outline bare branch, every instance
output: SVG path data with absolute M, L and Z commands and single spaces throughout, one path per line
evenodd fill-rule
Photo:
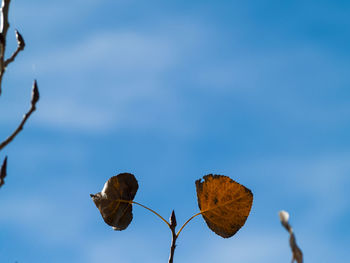
M 29 110 L 24 116 L 21 122 L 15 131 L 5 140 L 0 144 L 0 150 L 1 150 L 11 142 L 20 132 L 23 128 L 27 120 L 30 116 L 36 109 L 36 105 L 40 97 L 36 80 L 34 80 L 32 91 L 31 106 Z
M 1 13 L 1 30 L 0 53 L 0 96 L 1 94 L 1 86 L 3 75 L 5 71 L 5 56 L 6 42 L 6 38 L 9 27 L 8 16 L 10 1 L 11 0 L 2 0 Z
M 19 52 L 23 50 L 25 46 L 25 42 L 21 34 L 16 30 L 15 31 L 16 37 L 18 46 L 17 47 L 16 51 L 12 54 L 12 56 L 5 61 L 4 64 L 5 70 L 10 63 L 14 61 Z
M 0 172 L 0 188 L 3 184 L 4 185 L 5 182 L 4 181 L 5 176 L 6 178 L 7 172 L 7 156 L 6 156 L 1 167 Z
M 295 261 L 298 263 L 303 263 L 303 255 L 301 250 L 298 246 L 296 242 L 296 239 L 292 228 L 288 221 L 289 219 L 289 213 L 285 211 L 280 211 L 279 214 L 280 219 L 282 224 L 287 231 L 289 232 L 290 236 L 289 242 L 293 255 L 292 260 L 291 262 L 293 263 Z
M 1 21 L 2 26 L 1 30 L 2 34 L 3 32 L 4 38 L 6 38 L 6 36 L 8 29 L 10 25 L 9 26 L 8 18 L 9 8 L 11 0 L 4 0 L 2 1 L 1 14 L 2 14 Z
M 11 0 L 1 0 L 1 8 L 0 13 L 1 17 L 0 40 L 0 96 L 2 92 L 2 84 L 3 76 L 5 72 L 7 66 L 15 60 L 17 56 L 25 47 L 25 42 L 21 34 L 16 30 L 15 31 L 17 42 L 17 48 L 13 54 L 7 59 L 5 59 L 5 55 L 7 34 L 9 27 L 9 8 Z M 31 115 L 36 109 L 36 105 L 40 97 L 38 88 L 36 80 L 34 80 L 32 91 L 31 103 L 29 111 L 24 115 L 22 120 L 17 128 L 13 132 L 10 136 L 0 143 L 0 151 L 5 147 L 11 142 L 13 141 L 16 136 L 20 133 L 24 126 L 26 122 Z M 7 157 L 5 157 L 4 161 L 1 167 L 0 174 L 0 188 L 4 183 L 4 179 L 7 174 Z

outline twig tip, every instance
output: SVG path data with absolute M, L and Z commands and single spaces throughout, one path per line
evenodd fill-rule
M 288 212 L 283 210 L 279 211 L 279 217 L 282 223 L 288 223 L 289 219 L 289 217 L 290 217 Z
M 35 79 L 33 83 L 32 93 L 32 97 L 31 102 L 32 106 L 36 106 L 35 105 L 38 101 L 40 97 L 39 91 L 38 87 L 37 82 Z
M 5 157 L 0 170 L 0 188 L 3 184 L 4 186 L 5 181 L 4 183 L 4 178 L 6 177 L 7 173 L 7 156 Z
M 15 30 L 16 37 L 17 41 L 18 47 L 20 50 L 23 50 L 25 46 L 25 42 L 22 36 L 16 28 Z

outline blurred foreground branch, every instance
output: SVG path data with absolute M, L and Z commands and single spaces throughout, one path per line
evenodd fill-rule
M 289 232 L 290 236 L 289 242 L 293 255 L 292 260 L 291 262 L 293 263 L 295 261 L 298 263 L 303 263 L 303 255 L 301 250 L 298 246 L 296 242 L 296 239 L 292 228 L 288 221 L 289 219 L 289 213 L 283 210 L 279 212 L 279 216 L 282 224 L 287 231 Z

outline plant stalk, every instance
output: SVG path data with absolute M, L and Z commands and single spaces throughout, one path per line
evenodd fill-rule
M 170 219 L 170 229 L 172 233 L 172 239 L 170 253 L 169 259 L 168 263 L 173 263 L 174 254 L 176 246 L 177 235 L 175 229 L 177 224 L 174 210 L 173 209 Z

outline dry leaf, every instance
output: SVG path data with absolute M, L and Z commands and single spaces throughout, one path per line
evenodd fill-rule
M 244 224 L 250 212 L 253 200 L 253 194 L 249 189 L 238 183 L 226 176 L 209 174 L 203 177 L 205 181 L 201 182 L 201 179 L 196 181 L 196 188 L 199 208 L 205 221 L 210 229 L 222 237 L 227 238 L 233 236 Z
M 105 183 L 103 190 L 99 193 L 90 195 L 92 198 L 96 206 L 99 210 L 104 220 L 108 225 L 112 226 L 114 230 L 122 230 L 126 229 L 131 222 L 133 217 L 132 212 L 132 204 L 127 202 L 123 202 L 120 200 L 128 201 L 132 201 L 134 198 L 138 189 L 138 183 L 136 179 L 133 174 L 127 173 L 122 173 L 112 177 Z

